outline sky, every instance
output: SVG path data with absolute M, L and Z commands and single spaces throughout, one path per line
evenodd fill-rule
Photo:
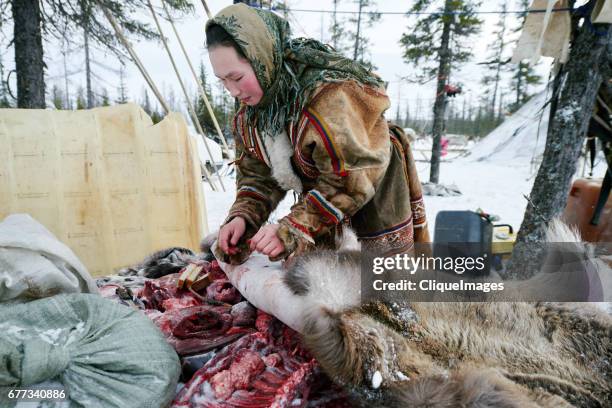
M 429 115 L 435 94 L 433 82 L 422 85 L 411 83 L 406 80 L 415 74 L 415 68 L 403 62 L 399 41 L 403 33 L 407 31 L 411 20 L 402 14 L 396 15 L 383 15 L 380 21 L 365 30 L 370 42 L 370 52 L 378 73 L 384 80 L 389 81 L 388 92 L 392 102 L 387 118 L 395 118 L 398 106 L 403 115 L 408 106 L 413 116 L 419 108 L 421 116 Z M 487 60 L 487 47 L 490 42 L 498 16 L 493 14 L 485 14 L 480 16 L 484 22 L 480 33 L 472 37 L 471 44 L 474 56 L 471 62 L 464 65 L 462 69 L 451 74 L 451 83 L 461 83 L 464 93 L 452 101 L 459 107 L 465 98 L 474 102 L 483 94 L 480 82 L 482 70 L 478 63 Z M 326 42 L 330 41 L 329 27 L 331 23 L 331 14 L 315 13 L 297 10 L 333 10 L 332 0 L 288 0 L 289 7 L 295 10 L 290 13 L 289 20 L 295 36 L 313 37 Z M 171 89 L 175 96 L 175 107 L 184 99 L 173 69 L 161 42 L 143 41 L 133 41 L 134 49 L 158 87 L 168 96 Z M 203 60 L 210 80 L 214 80 L 215 90 L 220 90 L 220 84 L 213 77 L 204 42 L 205 13 L 200 1 L 194 1 L 194 12 L 176 21 L 176 27 L 196 68 Z M 92 69 L 95 75 L 94 90 L 99 93 L 102 86 L 108 89 L 111 99 L 116 99 L 119 80 L 119 62 L 112 54 L 103 51 L 97 44 L 92 53 Z M 46 72 L 48 93 L 54 84 L 64 89 L 64 62 L 61 43 L 55 39 L 45 44 L 45 58 L 48 68 Z M 85 86 L 84 53 L 77 45 L 66 59 L 66 70 L 69 74 L 69 90 L 74 95 L 78 86 Z M 196 83 L 183 56 L 170 25 L 162 20 L 162 28 L 169 41 L 181 75 L 192 95 L 196 93 Z M 146 84 L 136 67 L 128 60 L 125 73 L 128 92 L 131 100 L 140 101 Z M 13 69 L 13 50 L 8 45 L 12 28 L 5 25 L 3 36 L 0 40 L 2 56 L 6 71 Z M 383 12 L 405 12 L 413 2 L 407 1 L 378 0 L 374 9 Z M 231 4 L 231 0 L 206 0 L 213 15 L 226 6 Z M 480 11 L 498 11 L 503 0 L 493 0 L 480 6 Z M 343 0 L 338 7 L 338 11 L 354 11 L 358 9 L 352 0 Z M 142 19 L 155 26 L 148 9 L 139 13 Z M 511 28 L 518 25 L 518 21 L 512 14 L 507 17 Z M 538 69 L 546 78 L 549 64 L 544 63 Z M 509 1 L 509 10 L 518 10 L 518 1 Z M 153 0 L 154 6 L 161 6 L 160 0 Z M 14 74 L 10 84 L 15 89 Z M 154 100 L 153 94 L 149 91 L 149 97 Z M 349 18 L 347 13 L 340 18 Z M 504 93 L 510 93 L 506 86 Z M 416 106 L 419 99 L 421 107 Z M 507 95 L 508 100 L 513 96 Z

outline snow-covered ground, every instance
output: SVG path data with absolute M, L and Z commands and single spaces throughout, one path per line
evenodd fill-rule
M 543 108 L 546 98 L 545 91 L 534 97 L 522 108 L 506 120 L 486 137 L 471 147 L 469 154 L 441 163 L 440 174 L 440 182 L 446 185 L 455 184 L 463 195 L 450 197 L 439 197 L 425 196 L 425 201 L 430 231 L 432 235 L 436 214 L 442 210 L 475 210 L 480 208 L 485 212 L 498 215 L 501 223 L 508 223 L 519 229 L 527 202 L 525 196 L 529 196 L 544 149 L 548 122 L 548 108 Z M 213 192 L 205 182 L 205 192 L 209 226 L 211 231 L 217 229 L 225 218 L 235 196 L 235 183 L 232 177 L 227 176 L 223 178 L 227 192 Z M 272 216 L 271 222 L 288 213 L 294 201 L 293 193 L 288 195 Z M 420 178 L 423 182 L 429 180 L 429 164 L 425 162 L 416 162 Z M 600 159 L 594 174 L 600 177 L 605 173 L 604 162 Z M 582 175 L 582 164 L 578 164 L 577 177 Z M 423 142 L 417 141 L 418 147 L 423 148 Z

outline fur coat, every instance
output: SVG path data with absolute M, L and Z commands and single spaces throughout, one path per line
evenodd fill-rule
M 237 195 L 226 222 L 237 216 L 243 217 L 248 223 L 245 239 L 253 235 L 266 220 L 288 191 L 293 189 L 300 197 L 289 214 L 279 221 L 280 226 L 278 234 L 287 250 L 280 257 L 307 252 L 314 248 L 335 248 L 342 231 L 342 225 L 348 225 L 355 231 L 364 248 L 389 253 L 408 252 L 416 242 L 429 242 L 421 187 L 407 137 L 399 127 L 388 125 L 383 115 L 389 104 L 389 99 L 382 89 L 359 84 L 354 81 L 325 83 L 318 88 L 298 119 L 287 126 L 286 133 L 274 135 L 261 134 L 257 129 L 245 125 L 243 108 L 236 114 L 234 125 L 237 155 Z M 244 252 L 233 257 L 223 254 L 217 254 L 223 260 L 238 264 L 246 258 Z

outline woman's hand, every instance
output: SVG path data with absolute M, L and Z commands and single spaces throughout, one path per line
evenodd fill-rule
M 241 216 L 237 216 L 226 224 L 220 229 L 218 238 L 219 246 L 223 252 L 229 254 L 232 252 L 229 247 L 235 247 L 241 238 L 244 234 L 246 230 L 246 221 Z
M 278 237 L 277 232 L 279 225 L 277 224 L 269 224 L 260 228 L 250 241 L 250 250 L 259 252 L 270 257 L 275 257 L 281 254 L 285 249 L 283 243 Z

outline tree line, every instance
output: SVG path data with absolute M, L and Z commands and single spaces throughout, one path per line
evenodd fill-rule
M 100 9 L 106 7 L 131 38 L 158 39 L 158 34 L 145 22 L 138 19 L 134 12 L 147 4 L 146 0 L 131 0 L 120 2 L 112 0 L 71 0 L 59 2 L 52 0 L 0 0 L 0 10 L 5 11 L 10 8 L 14 27 L 13 34 L 17 95 L 14 99 L 8 89 L 7 73 L 0 58 L 0 107 L 43 108 L 49 104 L 58 109 L 78 109 L 124 103 L 129 100 L 123 64 L 128 60 Z M 433 12 L 411 18 L 400 44 L 404 60 L 415 68 L 414 74 L 403 80 L 425 82 L 436 80 L 436 93 L 433 105 L 433 121 L 411 116 L 407 107 L 404 115 L 396 114 L 395 121 L 434 136 L 434 145 L 444 132 L 465 134 L 475 137 L 483 136 L 500 123 L 507 114 L 513 112 L 530 98 L 529 88 L 542 81 L 528 64 L 510 65 L 508 35 L 519 31 L 521 26 L 509 27 L 506 14 L 500 14 L 484 66 L 486 72 L 481 81 L 484 91 L 482 96 L 467 106 L 464 98 L 462 109 L 452 109 L 445 89 L 450 85 L 455 86 L 453 75 L 467 61 L 473 58 L 470 45 L 482 24 L 476 13 L 481 1 L 449 0 L 440 1 L 420 0 L 413 3 L 408 13 Z M 374 0 L 333 0 L 327 41 L 339 52 L 375 70 L 377 65 L 372 58 L 369 32 L 381 19 Z M 69 89 L 67 77 L 63 86 L 54 83 L 48 91 L 45 81 L 44 44 L 50 39 L 61 39 L 65 65 L 67 49 L 74 45 L 84 55 L 85 85 L 78 85 L 76 91 Z M 96 78 L 95 69 L 97 62 L 92 56 L 91 48 L 93 44 L 113 53 L 120 60 L 122 69 L 115 73 L 118 80 L 115 100 L 111 99 L 106 87 L 92 85 Z M 199 72 L 220 125 L 228 125 L 234 111 L 233 103 L 225 93 L 219 92 L 206 82 L 206 74 L 203 66 Z M 289 2 L 265 0 L 233 0 L 255 6 L 272 8 L 286 16 L 290 15 Z M 211 118 L 199 97 L 194 97 L 199 118 L 204 128 L 214 134 Z M 163 116 L 146 92 L 136 101 L 157 121 Z M 164 0 L 173 12 L 183 14 L 194 9 L 189 0 Z M 354 5 L 358 11 L 348 16 L 338 13 L 342 6 Z M 518 6 L 525 10 L 528 6 L 529 0 L 520 0 Z M 3 12 L 0 24 L 8 22 L 9 13 Z M 511 84 L 504 83 L 504 76 L 512 75 Z M 176 98 L 170 90 L 165 96 L 171 100 Z M 502 12 L 509 6 L 504 3 Z

